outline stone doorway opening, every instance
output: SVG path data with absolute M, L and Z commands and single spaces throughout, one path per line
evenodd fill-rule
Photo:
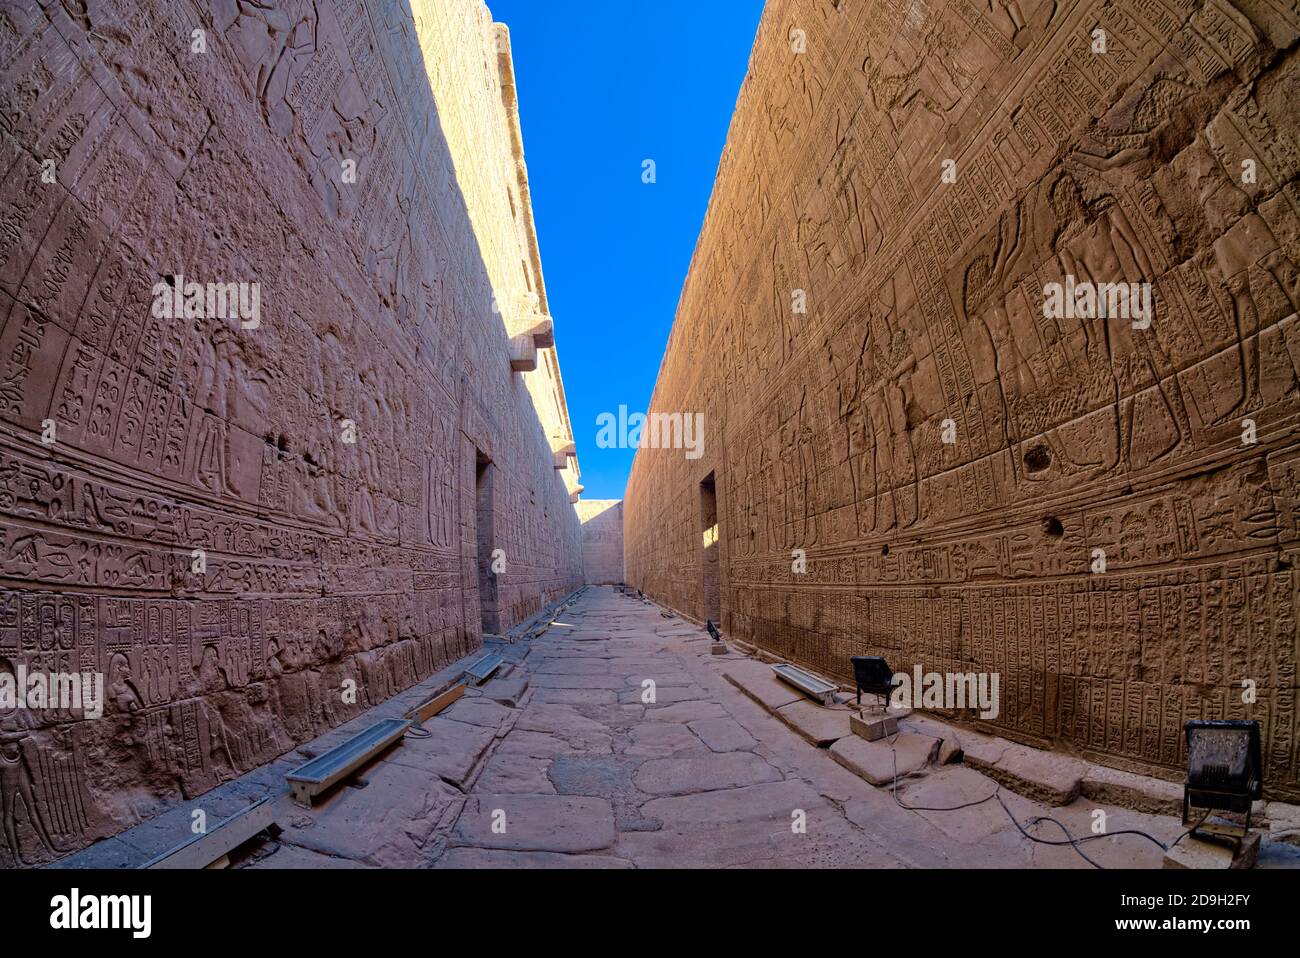
M 478 451 L 476 459 L 476 536 L 478 583 L 482 632 L 500 634 L 500 622 L 498 596 L 497 569 L 504 568 L 498 559 L 505 559 L 504 555 L 495 555 L 493 488 L 495 468 L 492 462 L 482 451 Z
M 719 557 L 720 541 L 716 489 L 714 473 L 710 473 L 700 484 L 700 507 L 702 538 L 702 555 L 701 559 L 702 577 L 703 616 L 721 627 L 720 616 Z

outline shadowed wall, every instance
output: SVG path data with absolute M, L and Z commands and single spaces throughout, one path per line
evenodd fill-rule
M 0 9 L 0 161 L 6 172 L 0 209 L 0 670 L 102 671 L 109 701 L 103 719 L 50 710 L 0 712 L 5 794 L 0 866 L 45 862 L 259 765 L 414 683 L 480 645 L 479 540 L 505 553 L 492 608 L 506 629 L 581 585 L 579 528 L 571 503 L 577 476 L 531 219 L 506 35 L 478 0 L 283 2 L 108 0 L 68 3 L 24 1 Z M 221 316 L 159 317 L 151 289 L 188 281 L 260 283 L 260 322 L 254 329 Z M 491 470 L 491 510 L 476 510 L 476 462 Z

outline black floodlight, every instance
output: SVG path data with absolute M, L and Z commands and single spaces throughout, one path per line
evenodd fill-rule
M 707 631 L 714 642 L 722 642 L 722 636 L 712 620 L 707 620 L 706 625 Z
M 861 697 L 863 692 L 884 697 L 886 709 L 894 687 L 894 674 L 883 657 L 875 656 L 850 656 L 855 676 L 857 695 L 857 703 L 861 705 Z
M 1188 754 L 1183 807 L 1183 825 L 1190 825 L 1193 807 L 1206 812 L 1191 833 L 1213 841 L 1227 841 L 1238 848 L 1249 832 L 1252 801 L 1262 797 L 1263 775 L 1259 723 L 1253 720 L 1190 720 L 1185 727 Z M 1213 811 L 1244 815 L 1244 825 L 1205 822 Z

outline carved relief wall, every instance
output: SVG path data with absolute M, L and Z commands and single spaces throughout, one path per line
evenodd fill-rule
M 582 547 L 585 582 L 590 585 L 617 584 L 624 581 L 623 504 L 621 500 L 581 500 L 576 507 L 582 527 Z
M 335 0 L 331 1 L 21 0 L 0 6 L 0 349 L 0 669 L 103 672 L 106 713 L 0 710 L 1 867 L 48 861 L 261 764 L 421 679 L 480 644 L 476 524 L 487 522 L 508 563 L 498 582 L 504 628 L 581 585 L 579 526 L 571 504 L 577 461 L 554 452 L 570 435 L 527 197 L 506 35 L 478 0 Z M 157 284 L 184 292 L 191 282 L 258 284 L 258 322 L 199 309 L 166 319 L 155 306 Z M 492 460 L 494 511 L 475 513 L 476 460 Z
M 1269 794 L 1300 797 L 1296 688 L 1300 526 L 1300 316 L 1300 110 L 1300 10 L 1294 0 L 1033 0 L 985 5 L 962 0 L 769 0 L 651 406 L 653 410 L 705 413 L 706 455 L 692 462 L 675 450 L 640 449 L 626 496 L 628 583 L 702 619 L 700 483 L 716 475 L 724 620 L 729 633 L 847 680 L 850 654 L 883 653 L 894 669 L 1001 673 L 1002 709 L 989 731 L 1144 771 L 1176 776 L 1184 761 L 1183 722 L 1194 717 L 1253 717 L 1263 724 Z M 1116 314 L 1068 319 L 1044 309 L 1047 289 L 1071 282 L 1146 284 L 1152 304 L 1149 327 Z

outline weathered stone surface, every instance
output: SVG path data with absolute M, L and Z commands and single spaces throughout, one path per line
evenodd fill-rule
M 755 744 L 753 737 L 737 722 L 730 718 L 705 718 L 690 722 L 687 727 L 692 731 L 714 752 L 723 752 L 752 749 Z
M 895 737 L 872 742 L 852 735 L 840 739 L 830 746 L 830 754 L 837 762 L 875 786 L 892 786 L 896 773 L 898 780 L 922 770 L 937 757 L 939 740 L 914 733 L 901 732 Z
M 728 666 L 723 673 L 725 678 L 748 696 L 771 711 L 804 699 L 803 695 L 775 677 L 770 666 L 763 663 L 752 661 L 743 661 Z
M 722 718 L 726 716 L 725 710 L 714 701 L 688 701 L 671 705 L 648 708 L 645 716 L 647 720 L 680 723 L 684 724 L 703 719 Z
M 1182 784 L 1152 778 L 1089 763 L 1085 768 L 1081 780 L 1081 794 L 1091 800 L 1128 808 L 1152 814 L 1181 815 L 1184 790 Z
M 325 800 L 308 812 L 282 798 L 277 808 L 277 820 L 283 829 L 282 841 L 329 855 L 352 859 L 369 865 L 407 868 L 425 865 L 432 853 L 440 820 L 459 798 L 456 791 L 426 771 L 387 760 L 368 772 L 364 779 L 365 787 L 343 785 L 330 792 Z
M 572 853 L 601 850 L 613 846 L 615 835 L 614 818 L 610 802 L 602 798 L 570 796 L 506 795 L 478 795 L 468 799 L 454 830 L 455 844 L 485 848 Z M 504 821 L 504 831 L 492 829 L 494 821 Z
M 996 762 L 989 763 L 966 753 L 965 762 L 1017 793 L 1054 805 L 1067 805 L 1081 793 L 1085 764 L 1070 757 L 1021 745 L 1011 744 L 1002 750 Z
M 430 734 L 426 737 L 405 736 L 400 746 L 387 753 L 387 760 L 393 763 L 415 768 L 457 784 L 463 783 L 493 740 L 495 732 L 491 729 L 439 717 L 435 717 L 423 723 L 423 729 Z
M 1152 6 L 1130 0 L 928 5 L 769 0 L 656 384 L 649 416 L 702 417 L 704 438 L 697 459 L 676 448 L 636 456 L 625 497 L 626 580 L 651 598 L 701 619 L 720 613 L 725 633 L 849 682 L 851 654 L 882 654 L 896 670 L 1000 674 L 1001 709 L 987 724 L 1013 739 L 1052 740 L 1070 750 L 1180 772 L 1185 719 L 1228 712 L 1238 701 L 1203 701 L 1203 690 L 1254 679 L 1259 700 L 1244 713 L 1264 722 L 1265 789 L 1272 798 L 1300 797 L 1293 686 L 1300 599 L 1300 454 L 1293 425 L 1300 408 L 1300 116 L 1300 20 L 1293 5 L 1242 0 Z M 1094 53 L 1091 26 L 1101 24 L 1107 45 Z
M 509 708 L 516 708 L 520 706 L 529 688 L 527 677 L 513 677 L 508 679 L 492 679 L 482 687 L 484 697 Z
M 474 784 L 477 789 L 489 793 L 530 794 L 554 794 L 555 790 L 548 775 L 551 759 L 534 758 L 514 752 L 496 751 L 488 762 Z
M 835 741 L 851 733 L 850 720 L 855 714 L 843 709 L 831 709 L 806 700 L 796 702 L 776 710 L 775 715 L 810 742 L 819 747 L 827 747 Z
M 563 740 L 572 750 L 609 753 L 611 736 L 605 726 L 594 720 L 584 717 L 571 706 L 540 703 L 529 705 L 516 724 L 516 730 L 544 732 Z M 516 733 L 512 731 L 507 740 Z
M 266 857 L 251 865 L 252 868 L 277 870 L 318 869 L 332 870 L 337 869 L 368 869 L 378 867 L 334 855 L 324 854 L 305 848 L 282 842 L 277 849 Z
M 613 705 L 618 701 L 615 691 L 596 689 L 585 689 L 541 688 L 536 691 L 535 699 L 538 703 L 571 705 L 576 706 Z
M 936 764 L 945 765 L 956 761 L 963 756 L 963 738 L 973 738 L 975 734 L 963 730 L 959 731 L 952 725 L 912 712 L 900 716 L 900 723 L 905 729 L 938 738 L 941 744 Z
M 1201 840 L 1188 835 L 1166 853 L 1163 862 L 1163 867 L 1169 869 L 1230 870 L 1253 868 L 1258 857 L 1262 836 L 1257 832 L 1251 832 L 1243 842 L 1240 850 Z
M 495 730 L 500 728 L 517 713 L 485 697 L 460 699 L 447 709 L 440 713 L 438 717 Z
M 623 505 L 621 500 L 580 500 L 575 506 L 581 525 L 583 570 L 586 582 L 593 585 L 621 583 L 624 577 Z
M 568 854 L 540 851 L 515 851 L 465 847 L 451 848 L 435 864 L 435 869 L 553 869 L 626 869 L 635 866 L 625 859 L 605 855 L 585 854 Z
M 669 757 L 678 753 L 701 749 L 701 741 L 685 726 L 673 723 L 648 722 L 633 728 L 630 733 L 632 742 L 622 753 L 629 757 L 652 758 Z
M 570 503 L 578 487 L 576 458 L 557 471 L 553 444 L 571 445 L 522 161 L 508 38 L 479 0 L 438 0 L 395 27 L 376 0 L 313 4 L 201 4 L 199 9 L 175 0 L 103 0 L 82 11 L 31 2 L 5 5 L 0 22 L 4 232 L 0 266 L 0 433 L 0 671 L 70 669 L 103 673 L 108 710 L 100 720 L 58 713 L 0 715 L 6 763 L 0 867 L 44 862 L 247 772 L 414 684 L 582 584 L 580 527 Z M 528 559 L 496 577 L 479 577 L 489 547 Z M 533 373 L 511 373 L 513 339 L 546 356 Z M 177 42 L 200 20 L 210 49 L 190 57 Z
M 634 859 L 639 867 L 760 867 L 768 863 L 831 867 L 867 867 L 898 864 L 898 860 L 868 844 L 833 811 L 829 803 L 803 781 L 792 780 L 657 799 L 645 803 L 642 813 L 663 823 L 658 831 L 621 834 L 616 850 L 619 855 Z M 797 810 L 806 814 L 807 831 L 801 834 L 792 829 L 792 817 Z
M 747 752 L 727 752 L 705 757 L 652 759 L 643 763 L 634 775 L 634 782 L 641 791 L 654 795 L 679 794 L 745 786 L 781 780 L 780 773 L 757 755 Z

